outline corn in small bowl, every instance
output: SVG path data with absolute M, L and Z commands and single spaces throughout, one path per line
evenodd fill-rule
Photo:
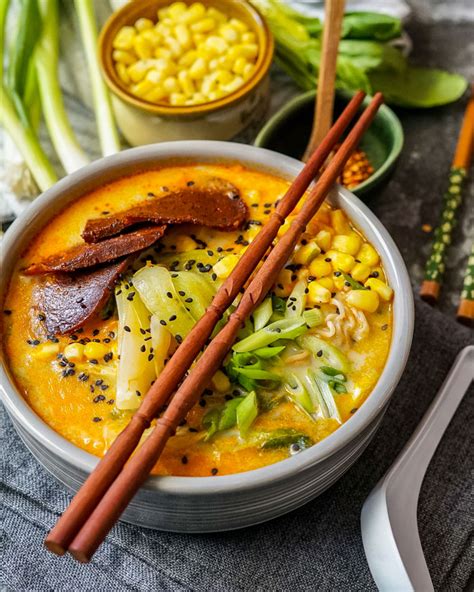
M 112 92 L 112 102 L 117 122 L 124 136 L 132 146 L 169 140 L 198 139 L 225 140 L 255 129 L 265 114 L 269 102 L 268 74 L 273 55 L 273 41 L 265 21 L 247 0 L 206 0 L 202 1 L 134 0 L 111 16 L 103 28 L 99 41 L 99 51 L 104 78 Z

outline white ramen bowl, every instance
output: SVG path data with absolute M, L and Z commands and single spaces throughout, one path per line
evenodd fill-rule
M 406 267 L 393 240 L 375 215 L 356 196 L 339 186 L 330 197 L 331 203 L 345 211 L 354 224 L 376 248 L 380 256 L 390 284 L 394 290 L 392 342 L 386 364 L 373 391 L 357 412 L 347 422 L 321 442 L 294 456 L 270 466 L 233 475 L 206 477 L 151 476 L 139 491 L 123 515 L 122 520 L 147 527 L 179 532 L 207 532 L 229 530 L 248 526 L 274 518 L 298 507 L 319 495 L 343 475 L 361 454 L 378 428 L 393 391 L 404 371 L 411 344 L 414 321 L 413 297 Z M 85 193 L 120 177 L 160 166 L 182 162 L 221 163 L 239 162 L 243 165 L 293 180 L 303 166 L 301 162 L 269 150 L 233 143 L 206 141 L 183 141 L 157 144 L 132 149 L 101 159 L 66 177 L 38 198 L 14 223 L 5 235 L 2 248 L 1 298 L 6 292 L 14 263 L 34 236 L 62 209 Z M 76 491 L 98 462 L 98 458 L 72 444 L 47 425 L 27 404 L 16 385 L 2 355 L 1 379 L 2 398 L 19 434 L 32 453 L 44 467 L 71 491 Z

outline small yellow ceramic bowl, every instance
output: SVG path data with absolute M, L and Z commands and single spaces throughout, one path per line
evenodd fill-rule
M 265 21 L 258 11 L 247 0 L 201 0 L 204 5 L 215 7 L 227 15 L 243 20 L 257 36 L 259 51 L 254 73 L 238 90 L 217 100 L 197 105 L 179 106 L 152 103 L 131 94 L 116 73 L 112 56 L 114 38 L 121 27 L 134 24 L 138 18 L 145 17 L 157 22 L 157 10 L 170 4 L 173 0 L 133 0 L 109 17 L 103 28 L 99 40 L 99 55 L 103 75 L 112 95 L 112 103 L 117 123 L 126 140 L 133 146 L 173 140 L 228 140 L 238 135 L 241 139 L 252 140 L 263 120 L 269 104 L 269 69 L 272 61 L 274 45 L 272 36 Z M 189 5 L 196 0 L 183 0 Z

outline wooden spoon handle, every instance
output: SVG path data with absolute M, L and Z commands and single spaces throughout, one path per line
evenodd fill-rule
M 317 100 L 315 106 L 315 114 L 311 136 L 303 158 L 305 163 L 330 129 L 332 123 L 337 60 L 339 41 L 345 4 L 345 0 L 325 0 L 325 18 L 323 31 L 322 56 L 318 82 Z

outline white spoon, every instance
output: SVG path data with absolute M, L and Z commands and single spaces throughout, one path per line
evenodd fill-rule
M 370 570 L 378 588 L 382 592 L 394 591 L 399 592 L 430 592 L 434 590 L 423 552 L 419 536 L 417 522 L 417 506 L 419 493 L 424 476 L 433 455 L 458 406 L 474 377 L 474 346 L 467 346 L 459 353 L 444 383 L 412 436 L 390 469 L 372 491 L 363 506 L 361 516 L 362 539 Z

